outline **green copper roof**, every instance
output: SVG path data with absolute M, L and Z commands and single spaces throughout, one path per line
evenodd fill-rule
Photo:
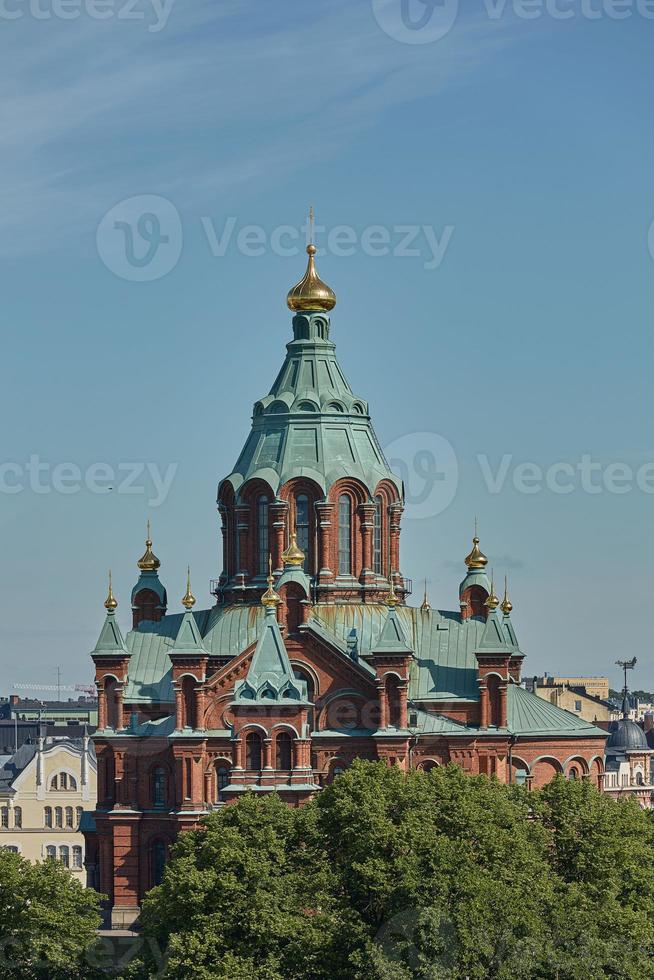
M 99 656 L 103 655 L 112 656 L 129 656 L 129 652 L 126 646 L 119 626 L 115 618 L 115 613 L 108 612 L 95 648 L 92 652 L 92 656 Z
M 136 584 L 132 590 L 131 597 L 132 603 L 139 591 L 146 589 L 153 591 L 159 598 L 162 607 L 167 607 L 167 595 L 166 590 L 159 578 L 157 571 L 153 570 L 142 571 Z
M 401 491 L 401 482 L 393 473 L 384 457 L 370 420 L 367 403 L 353 393 L 336 359 L 335 346 L 329 339 L 329 317 L 322 313 L 297 314 L 293 319 L 294 339 L 287 346 L 286 359 L 268 395 L 255 404 L 250 435 L 232 473 L 227 479 L 236 491 L 247 480 L 258 478 L 269 484 L 274 493 L 289 479 L 302 476 L 313 479 L 325 493 L 335 481 L 346 476 L 360 479 L 372 494 L 381 480 L 392 480 Z
M 474 737 L 469 728 L 462 724 L 456 722 L 445 716 L 412 708 L 409 711 L 417 715 L 417 725 L 409 725 L 409 729 L 413 734 L 420 735 L 430 734 L 455 735 L 469 737 Z
M 504 656 L 510 656 L 515 650 L 515 646 L 511 645 L 510 638 L 505 631 L 504 626 L 495 610 L 489 613 L 477 652 L 484 654 Z
M 517 735 L 583 737 L 606 737 L 607 733 L 581 718 L 558 707 L 517 685 L 513 684 L 508 687 L 507 707 L 508 711 L 508 730 L 513 734 Z
M 208 652 L 204 646 L 201 635 L 195 617 L 192 612 L 188 611 L 182 616 L 182 621 L 173 646 L 170 652 L 179 655 L 208 655 Z
M 375 653 L 405 654 L 412 651 L 400 619 L 397 614 L 395 609 L 390 609 L 384 624 L 378 641 L 375 646 Z
M 268 703 L 275 701 L 289 700 L 307 702 L 307 682 L 295 678 L 274 609 L 270 609 L 265 617 L 246 679 L 236 682 L 234 694 L 234 702 L 259 702 Z

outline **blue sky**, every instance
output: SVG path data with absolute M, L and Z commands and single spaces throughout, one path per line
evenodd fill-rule
M 311 202 L 327 230 L 346 225 L 356 242 L 346 257 L 323 232 L 319 270 L 339 296 L 331 325 L 342 366 L 355 391 L 370 401 L 378 437 L 409 473 L 409 505 L 403 533 L 403 567 L 416 584 L 426 576 L 432 604 L 453 609 L 475 518 L 499 580 L 508 572 L 527 672 L 608 673 L 617 686 L 615 659 L 638 656 L 637 686 L 654 689 L 648 610 L 651 605 L 654 485 L 650 395 L 654 264 L 647 239 L 654 217 L 651 47 L 654 23 L 634 1 L 621 21 L 608 0 L 558 0 L 527 21 L 520 5 L 465 2 L 450 30 L 424 43 L 405 43 L 398 0 L 323 3 L 175 2 L 166 14 L 142 0 L 128 20 L 124 0 L 107 0 L 105 20 L 80 0 L 75 19 L 61 20 L 56 0 L 6 0 L 0 12 L 0 168 L 1 474 L 0 651 L 4 694 L 17 682 L 54 683 L 57 664 L 67 684 L 92 678 L 89 653 L 102 623 L 107 569 L 112 566 L 122 625 L 129 625 L 129 598 L 149 516 L 172 609 L 177 607 L 189 561 L 196 594 L 208 602 L 208 581 L 220 571 L 215 485 L 230 470 L 246 437 L 253 402 L 269 390 L 291 332 L 284 294 L 305 268 L 300 243 L 285 235 L 285 255 L 272 243 L 281 226 L 300 227 Z M 131 221 L 145 200 L 160 226 L 146 225 L 131 265 L 115 220 Z M 410 1 L 409 16 L 429 30 L 455 6 Z M 113 469 L 112 492 L 91 492 L 87 487 L 94 463 Z M 425 490 L 423 459 L 449 460 L 457 462 Z M 151 472 L 175 474 L 164 502 L 157 502 Z M 148 236 L 169 235 L 153 266 L 146 265 Z M 62 463 L 79 468 L 68 472 L 68 493 L 58 492 Z M 46 469 L 30 480 L 26 463 L 35 456 Z M 128 470 L 151 464 L 125 488 Z M 557 9 L 573 11 L 569 21 L 551 16 Z

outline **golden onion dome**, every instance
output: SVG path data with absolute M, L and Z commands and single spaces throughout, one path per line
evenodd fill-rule
M 291 541 L 289 546 L 282 554 L 282 561 L 284 566 L 301 567 L 304 563 L 305 559 L 305 555 L 299 547 L 297 543 L 297 535 L 295 531 L 291 536 Z
M 395 591 L 395 587 L 392 573 L 389 577 L 389 591 L 386 596 L 384 601 L 387 606 L 392 609 L 398 605 L 400 601 Z
M 306 250 L 309 257 L 306 271 L 302 280 L 292 287 L 287 296 L 287 305 L 292 312 L 310 312 L 314 311 L 327 312 L 331 311 L 336 304 L 336 297 L 334 291 L 320 279 L 316 270 L 314 257 L 317 250 L 315 245 L 309 244 Z
M 500 607 L 505 616 L 509 616 L 513 609 L 513 605 L 510 600 L 508 592 L 508 581 L 505 577 L 505 586 L 504 597 Z
M 108 612 L 114 612 L 118 606 L 118 603 L 113 593 L 112 586 L 112 574 L 109 570 L 109 588 L 107 597 L 104 603 L 104 605 Z
M 488 562 L 487 558 L 482 552 L 479 546 L 480 542 L 479 538 L 475 535 L 473 542 L 473 547 L 470 553 L 465 559 L 466 566 L 471 570 L 483 570 L 486 566 Z
M 142 571 L 155 571 L 159 569 L 161 563 L 152 550 L 152 545 L 153 543 L 150 537 L 150 523 L 148 520 L 147 528 L 146 551 L 137 563 L 137 567 Z
M 274 578 L 272 571 L 272 559 L 269 555 L 269 574 L 267 578 L 268 588 L 262 596 L 261 601 L 262 605 L 268 609 L 273 609 L 282 603 L 282 599 L 275 591 L 273 587 Z
M 491 611 L 495 611 L 500 604 L 500 601 L 498 597 L 495 592 L 494 581 L 495 580 L 491 579 L 491 590 L 489 595 L 485 602 L 485 606 Z
M 196 603 L 196 599 L 192 593 L 191 589 L 190 576 L 190 567 L 188 567 L 187 572 L 187 586 L 185 595 L 182 599 L 182 603 L 187 610 L 190 611 Z

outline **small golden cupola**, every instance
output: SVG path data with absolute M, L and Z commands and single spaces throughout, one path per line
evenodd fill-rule
M 107 611 L 111 613 L 115 612 L 118 606 L 118 603 L 113 593 L 112 584 L 112 573 L 110 569 L 109 574 L 109 585 L 108 594 L 106 599 L 104 605 Z
M 152 551 L 152 547 L 153 543 L 151 539 L 150 532 L 151 532 L 150 521 L 147 521 L 147 529 L 146 550 L 142 557 L 137 561 L 137 567 L 142 571 L 157 571 L 161 565 L 160 561 Z
M 510 616 L 513 609 L 513 605 L 509 597 L 508 586 L 508 577 L 505 576 L 505 584 L 504 597 L 500 607 L 502 611 L 505 616 Z
M 190 611 L 196 603 L 196 599 L 191 591 L 190 572 L 190 565 L 187 569 L 187 583 L 186 592 L 182 599 L 182 603 L 186 610 Z
M 480 540 L 476 533 L 473 542 L 473 547 L 471 551 L 465 559 L 465 563 L 469 570 L 483 570 L 488 563 L 488 559 L 483 553 L 480 548 Z
M 303 566 L 305 559 L 305 554 L 300 548 L 297 543 L 297 535 L 294 531 L 291 536 L 291 541 L 287 549 L 282 554 L 282 561 L 284 566 L 299 567 Z
M 283 601 L 274 588 L 274 579 L 272 569 L 272 557 L 269 555 L 269 573 L 267 579 L 268 587 L 262 596 L 261 601 L 262 605 L 268 610 L 274 611 Z
M 491 577 L 491 582 L 490 593 L 486 600 L 485 605 L 489 610 L 490 612 L 494 612 L 500 604 L 500 601 L 498 597 L 495 592 L 494 577 Z
M 292 287 L 287 296 L 287 304 L 290 310 L 296 313 L 301 312 L 330 312 L 336 304 L 336 297 L 334 291 L 319 278 L 315 265 L 316 247 L 313 243 L 313 210 L 311 207 L 309 221 L 311 232 L 311 241 L 306 250 L 309 257 L 306 271 L 302 280 Z

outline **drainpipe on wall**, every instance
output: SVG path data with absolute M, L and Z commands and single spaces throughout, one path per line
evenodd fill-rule
M 516 735 L 511 735 L 509 739 L 508 748 L 509 776 L 508 784 L 511 785 L 513 784 L 513 747 L 516 743 Z

